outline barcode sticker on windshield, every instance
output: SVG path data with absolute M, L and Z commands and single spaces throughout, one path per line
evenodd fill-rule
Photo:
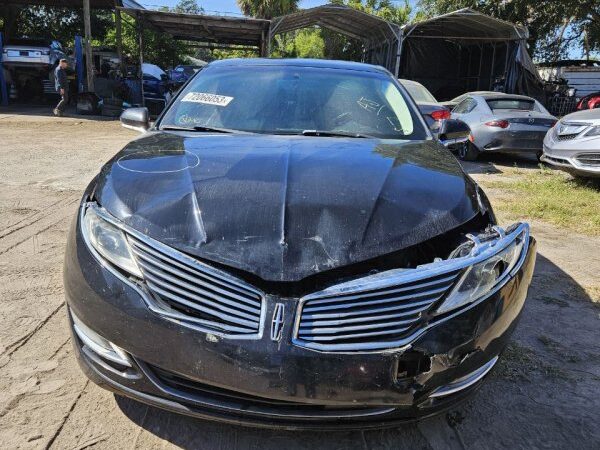
M 219 106 L 227 106 L 233 99 L 233 97 L 226 96 L 214 94 L 197 92 L 190 92 L 183 97 L 182 102 L 192 102 L 205 104 Z

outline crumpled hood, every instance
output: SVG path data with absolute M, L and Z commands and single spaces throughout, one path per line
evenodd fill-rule
M 152 132 L 130 143 L 103 168 L 94 195 L 105 209 L 130 226 L 162 242 L 189 254 L 249 272 L 269 281 L 295 281 L 316 273 L 362 261 L 406 248 L 457 227 L 475 216 L 480 209 L 474 182 L 466 176 L 453 156 L 434 141 L 383 141 L 368 139 L 274 136 L 243 134 L 219 135 Z

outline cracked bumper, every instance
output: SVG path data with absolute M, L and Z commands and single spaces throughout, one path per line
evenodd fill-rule
M 294 428 L 384 427 L 429 416 L 446 409 L 467 398 L 479 385 L 484 374 L 464 387 L 442 396 L 434 394 L 477 372 L 501 353 L 515 326 L 525 300 L 535 261 L 535 240 L 531 240 L 528 253 L 519 271 L 503 287 L 487 298 L 437 323 L 413 341 L 408 349 L 349 353 L 320 352 L 292 345 L 293 307 L 285 308 L 284 326 L 280 342 L 272 341 L 268 332 L 256 340 L 226 339 L 187 328 L 162 318 L 149 310 L 136 289 L 123 281 L 94 258 L 72 227 L 65 262 L 65 290 L 69 311 L 97 333 L 124 350 L 131 359 L 132 369 L 120 370 L 96 357 L 78 336 L 73 336 L 80 365 L 88 377 L 101 386 L 118 393 L 161 408 L 193 416 L 255 426 Z M 266 317 L 271 317 L 276 303 L 275 298 L 268 297 Z

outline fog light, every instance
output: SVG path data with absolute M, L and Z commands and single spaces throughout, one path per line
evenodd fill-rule
M 99 356 L 104 359 L 125 367 L 130 368 L 132 367 L 131 361 L 125 352 L 117 346 L 104 338 L 89 328 L 71 311 L 71 316 L 73 320 L 73 327 L 75 332 L 84 345 Z
M 492 368 L 498 360 L 498 356 L 497 356 L 473 372 L 470 373 L 465 376 L 458 379 L 447 385 L 441 387 L 434 391 L 429 397 L 434 398 L 443 397 L 463 390 L 471 386 L 483 378 Z

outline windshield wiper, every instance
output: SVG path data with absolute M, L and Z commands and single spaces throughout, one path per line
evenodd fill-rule
M 238 130 L 223 128 L 203 126 L 184 127 L 176 126 L 164 126 L 159 129 L 162 130 L 183 131 L 194 132 L 208 132 L 227 133 L 231 133 L 238 132 Z
M 321 130 L 303 130 L 300 134 L 304 136 L 310 136 L 333 137 L 340 137 L 361 138 L 373 138 L 373 136 L 358 133 L 329 131 Z

